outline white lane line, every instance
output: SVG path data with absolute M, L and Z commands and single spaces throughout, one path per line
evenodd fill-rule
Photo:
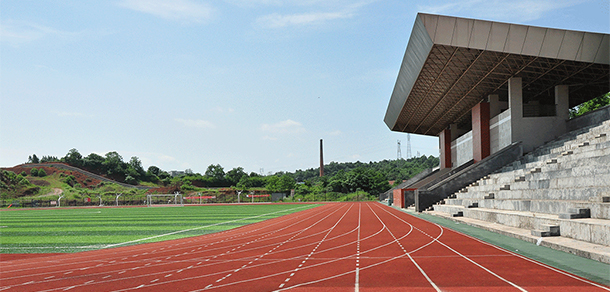
M 145 238 L 143 238 L 126 242 L 114 244 L 107 245 L 102 248 L 110 248 L 138 242 L 154 239 L 161 237 L 192 231 L 210 227 L 241 221 L 248 220 L 269 215 L 277 213 L 287 212 L 293 210 L 298 209 L 302 209 L 310 206 L 303 206 L 269 213 L 243 218 L 211 224 L 197 227 L 188 229 L 180 230 L 168 233 Z
M 313 224 L 302 230 L 298 232 L 290 238 L 280 243 L 281 244 L 274 243 L 271 245 L 276 245 L 267 252 L 259 256 L 249 263 L 250 264 L 255 261 L 257 261 L 262 258 L 273 252 L 288 242 L 289 242 L 304 232 L 308 230 L 317 224 L 330 216 L 338 211 L 339 209 L 336 210 L 328 214 Z M 229 274 L 221 278 L 216 280 L 216 284 L 224 280 L 232 275 L 233 274 Z M 266 237 L 272 234 L 273 233 L 269 233 L 269 234 L 263 236 L 262 238 Z M 255 241 L 260 239 L 261 237 L 257 238 L 259 239 L 253 240 Z M 226 253 L 220 254 L 223 255 L 229 252 L 224 252 Z M 298 222 L 293 223 L 297 225 Z M 216 259 L 217 256 L 212 257 Z M 245 265 L 241 267 L 244 268 Z M 284 229 L 286 228 L 281 228 Z
M 527 292 L 527 290 L 504 278 L 488 269 L 480 264 L 460 253 L 447 245 L 436 238 L 434 238 L 428 234 L 421 230 L 416 227 L 412 227 L 419 231 L 423 234 L 433 239 L 437 242 L 456 254 L 463 258 L 482 269 L 492 275 L 523 292 Z M 381 209 L 403 222 L 411 225 L 401 218 L 382 208 Z M 435 223 L 431 223 L 439 227 L 442 231 L 445 228 Z
M 235 236 L 230 238 L 242 236 L 242 234 L 246 234 L 261 230 L 267 229 L 274 226 L 282 223 L 284 221 L 277 220 L 271 224 L 267 224 L 260 228 L 255 229 L 244 233 L 241 233 Z M 303 214 L 290 217 L 296 222 L 292 224 L 296 224 L 302 221 L 298 219 L 304 216 L 311 216 L 311 212 L 307 212 Z M 35 274 L 29 273 L 23 276 L 11 277 L 11 278 L 19 278 L 30 277 L 36 275 L 43 275 L 46 273 Z M 274 230 L 268 233 L 265 237 L 286 228 L 288 228 L 291 226 L 286 226 L 286 227 Z M 215 237 L 229 232 L 227 231 L 221 232 L 211 236 L 211 237 Z M 323 207 L 322 212 L 313 211 L 317 214 L 328 212 L 328 208 L 324 209 Z M 19 270 L 20 271 L 25 271 L 35 269 L 40 269 L 40 265 L 35 268 L 31 268 Z M 79 257 L 79 259 L 85 260 L 90 257 Z M 73 262 L 68 265 L 73 265 L 79 262 Z M 165 247 L 158 250 L 165 250 Z M 266 215 L 276 213 L 277 212 L 273 212 Z M 157 260 L 156 262 L 161 262 L 161 260 Z M 153 252 L 157 251 L 157 249 L 154 249 Z M 126 261 L 126 257 L 122 259 Z M 287 210 L 277 211 L 282 212 Z M 308 210 L 313 210 L 317 208 L 315 208 Z M 116 261 L 114 259 L 111 263 Z M 213 245 L 214 243 L 208 244 Z M 290 210 L 297 209 L 294 208 Z M 68 264 L 63 264 L 62 266 Z M 202 247 L 199 247 L 200 250 Z
M 280 272 L 259 277 L 252 278 L 224 284 L 214 287 L 217 288 L 236 285 L 256 281 L 287 274 L 285 270 Z M 164 283 L 176 283 L 184 281 L 190 281 L 204 278 L 223 273 L 222 271 L 217 273 L 201 275 L 168 281 Z M 339 261 L 350 259 L 353 259 L 353 255 L 349 255 L 341 258 L 334 258 L 328 261 L 314 264 L 308 266 L 307 269 L 320 267 L 324 265 L 333 263 Z M 289 289 L 304 285 L 313 284 L 349 274 L 355 272 L 351 269 L 349 272 L 306 283 L 298 284 L 294 286 L 286 288 L 284 289 Z M 302 258 L 302 256 L 295 256 L 295 257 L 273 261 L 269 261 L 252 267 L 253 268 L 260 268 L 264 266 L 270 265 Z M 380 265 L 404 257 L 406 255 L 400 255 L 360 269 L 362 270 Z M 385 248 L 385 247 L 394 243 L 393 240 L 385 244 L 382 244 L 376 247 L 361 253 L 361 255 L 366 253 Z M 340 249 L 355 243 L 355 240 L 346 244 L 341 245 L 325 250 L 326 251 L 336 249 Z M 384 228 L 381 229 L 361 240 L 365 240 L 376 236 L 382 232 Z M 407 234 L 400 238 L 401 239 L 408 236 L 413 231 L 412 227 Z M 417 249 L 418 250 L 434 242 L 433 240 L 431 242 Z M 126 289 L 122 289 L 117 291 L 127 291 Z M 335 237 L 340 239 L 343 235 Z M 193 291 L 200 291 L 206 288 L 200 289 Z M 354 227 L 354 230 L 349 232 L 350 233 L 357 230 Z
M 359 272 L 360 268 L 359 267 L 360 251 L 361 231 L 361 214 L 362 204 L 359 204 L 358 223 L 357 243 L 356 254 L 356 259 L 355 278 L 354 292 L 359 292 Z
M 345 217 L 352 208 L 354 204 L 352 204 L 339 219 L 320 241 L 318 243 L 316 246 L 309 254 L 301 264 L 305 264 L 308 259 L 314 254 L 319 247 L 327 238 L 330 234 L 335 228 Z M 288 282 L 291 278 L 289 277 L 283 282 Z M 293 275 L 297 270 L 298 272 L 298 267 L 295 271 L 294 269 Z M 334 211 L 333 213 L 330 214 L 334 214 Z M 314 225 L 310 226 L 313 227 L 313 226 Z M 326 218 L 329 216 L 325 217 Z M 281 288 L 283 287 L 278 287 Z
M 299 287 L 318 283 L 337 278 L 353 273 L 355 271 L 349 271 L 343 273 L 315 280 L 308 282 L 302 283 L 285 288 L 276 290 L 274 291 L 282 291 Z M 390 262 L 399 259 L 406 257 L 408 255 L 403 253 L 403 254 L 389 258 L 384 260 L 361 268 L 360 270 L 364 270 L 376 267 Z M 376 250 L 384 248 L 389 245 L 394 244 L 394 240 L 384 244 L 379 245 L 376 247 L 363 252 L 360 254 L 365 254 Z M 433 239 L 429 242 L 421 246 L 410 252 L 411 253 L 415 252 L 428 246 L 435 242 Z M 367 236 L 364 240 L 373 237 L 377 235 L 387 227 L 383 227 L 373 235 Z M 402 236 L 399 240 L 403 239 L 410 235 L 413 230 L 412 225 L 408 233 Z M 351 256 L 344 257 L 334 260 L 327 262 L 328 263 L 333 262 L 338 260 L 342 260 L 350 258 Z M 325 263 L 320 264 L 312 265 L 305 268 L 314 268 Z M 439 238 L 442 234 L 442 228 L 440 233 Z M 260 278 L 266 278 L 265 276 Z
M 420 272 L 426 279 L 429 283 L 436 291 L 441 292 L 439 288 L 430 278 L 425 272 L 417 263 L 405 249 L 398 239 L 395 236 L 389 229 L 390 228 L 386 228 L 386 229 L 394 239 L 394 240 L 417 268 Z M 377 219 L 381 222 L 384 227 L 386 226 L 385 222 L 380 218 L 379 217 L 373 209 L 367 204 L 367 205 L 371 210 Z M 407 223 L 409 225 L 413 227 L 414 228 L 411 224 Z
M 281 275 L 286 273 L 285 271 L 261 277 L 253 278 L 246 280 L 237 281 L 237 282 L 228 283 L 213 287 L 215 288 L 234 285 L 249 282 L 255 281 Z M 180 282 L 187 281 L 209 277 L 215 275 L 221 274 L 224 272 L 216 272 L 218 273 L 200 275 L 192 277 L 188 277 L 164 282 L 165 283 L 176 283 Z M 297 256 L 288 259 L 284 259 L 271 261 L 267 261 L 264 263 L 259 264 L 253 267 L 261 267 L 265 266 L 279 263 L 291 260 L 302 258 L 302 256 Z M 331 263 L 337 261 L 343 260 L 354 257 L 351 255 L 346 257 L 332 260 L 327 262 L 327 263 Z M 337 249 L 342 248 L 345 246 L 351 245 L 355 242 L 350 242 L 350 243 L 332 248 L 333 249 Z M 371 238 L 380 233 L 383 230 L 381 229 L 374 234 L 367 237 L 367 238 Z M 320 266 L 326 264 L 326 263 L 319 263 L 317 264 L 310 265 L 310 267 L 315 267 Z M 120 280 L 133 279 L 137 278 L 141 276 L 135 276 L 133 277 L 123 278 Z M 319 223 L 319 222 L 332 214 L 329 214 L 314 224 L 314 225 Z M 292 248 L 290 250 L 301 248 L 304 246 Z M 342 209 L 341 208 L 331 212 L 334 213 Z M 118 291 L 126 291 L 129 289 L 116 290 Z M 257 258 L 249 263 L 251 263 L 259 259 Z M 341 235 L 334 238 L 342 237 L 344 235 Z M 386 245 L 383 245 L 378 248 L 382 248 Z M 194 290 L 195 291 L 200 291 L 204 289 Z M 323 209 L 325 213 L 327 209 Z M 327 229 L 322 232 L 325 232 L 329 229 Z M 238 261 L 243 259 L 237 259 Z M 356 229 L 354 227 L 354 232 Z
M 610 288 L 601 285 L 594 282 L 588 281 L 589 280 L 579 278 L 566 272 L 536 261 L 521 255 L 499 247 L 466 234 L 462 234 L 467 237 L 494 248 L 509 254 L 510 255 L 518 257 L 525 260 L 541 266 L 553 271 L 575 279 L 580 281 L 597 287 L 605 290 L 610 292 Z

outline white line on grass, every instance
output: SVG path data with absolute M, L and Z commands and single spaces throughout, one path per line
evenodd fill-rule
M 297 209 L 308 207 L 308 206 L 299 207 L 285 210 L 268 213 L 250 217 L 237 219 L 218 223 L 203 226 L 182 230 L 180 230 L 168 233 L 140 239 L 130 241 L 126 242 L 107 245 L 101 248 L 111 248 L 124 245 L 153 239 L 170 235 L 173 235 L 181 233 L 205 228 L 224 224 L 246 220 L 264 216 L 278 213 L 285 212 Z

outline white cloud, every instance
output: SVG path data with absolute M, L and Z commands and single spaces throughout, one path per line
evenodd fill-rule
M 361 1 L 317 1 L 314 0 L 310 1 L 295 1 L 281 2 L 285 5 L 302 6 L 312 6 L 319 11 L 310 12 L 287 14 L 274 13 L 259 17 L 256 21 L 256 25 L 265 28 L 280 28 L 294 26 L 319 25 L 333 20 L 346 19 L 355 17 L 360 9 L 377 0 Z M 258 1 L 264 4 L 272 4 L 281 5 L 274 1 Z
M 267 135 L 267 136 L 262 137 L 262 140 L 276 141 L 277 139 L 276 137 L 272 137 Z
M 212 129 L 216 127 L 214 124 L 208 121 L 203 120 L 181 119 L 176 119 L 174 120 L 182 124 L 187 127 L 203 128 L 208 129 Z
M 81 32 L 71 32 L 59 30 L 54 28 L 30 22 L 18 21 L 11 20 L 1 21 L 0 28 L 0 41 L 9 43 L 13 46 L 18 46 L 21 44 L 30 42 L 41 39 L 48 36 L 63 37 L 67 37 L 79 35 Z
M 418 10 L 426 13 L 439 14 L 449 14 L 454 15 L 459 14 L 463 14 L 469 17 L 499 20 L 502 21 L 532 21 L 540 18 L 547 12 L 575 5 L 583 1 L 577 0 L 514 0 L 510 1 L 500 0 L 462 0 L 460 1 L 454 1 L 442 2 L 436 5 L 429 5 L 419 6 Z
M 267 132 L 278 134 L 293 134 L 302 133 L 306 131 L 302 124 L 298 122 L 288 119 L 289 120 L 279 122 L 274 124 L 263 124 L 261 127 L 262 131 Z
M 89 116 L 82 113 L 76 112 L 58 112 L 57 115 L 61 117 L 89 117 Z
M 221 114 L 229 113 L 233 113 L 234 111 L 234 109 L 232 108 L 225 108 L 218 106 L 216 107 L 211 109 L 211 111 L 218 113 L 223 113 Z
M 123 0 L 119 5 L 132 10 L 149 14 L 166 19 L 185 22 L 202 22 L 208 20 L 212 17 L 214 10 L 209 4 L 205 3 L 197 2 L 190 0 Z
M 257 24 L 262 27 L 271 28 L 279 28 L 289 26 L 297 26 L 313 24 L 317 24 L 332 20 L 348 18 L 352 17 L 354 13 L 342 12 L 317 12 L 313 13 L 309 13 L 286 15 L 281 15 L 276 13 L 264 16 L 257 19 Z

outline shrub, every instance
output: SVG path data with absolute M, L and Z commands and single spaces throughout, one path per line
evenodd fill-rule
M 30 171 L 30 175 L 34 176 L 38 176 L 38 169 L 34 168 L 33 167 Z
M 45 177 L 47 175 L 45 170 L 41 168 L 42 169 L 38 170 L 38 177 Z
M 19 182 L 19 184 L 23 186 L 27 186 L 31 184 L 26 178 L 22 178 Z
M 136 185 L 137 184 L 137 180 L 133 177 L 130 175 L 128 175 L 125 179 L 125 183 L 133 185 Z
M 23 177 L 26 177 L 27 175 L 28 174 L 24 171 L 23 171 L 19 174 Z
M 72 175 L 68 175 L 70 176 L 67 176 L 64 180 L 65 183 L 73 187 L 75 186 L 76 182 L 76 180 L 74 176 Z

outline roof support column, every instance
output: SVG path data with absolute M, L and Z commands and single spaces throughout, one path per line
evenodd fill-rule
M 473 158 L 475 164 L 490 155 L 490 104 L 486 102 L 481 102 L 473 107 L 472 112 L 472 132 L 473 154 Z
M 569 118 L 569 87 L 566 85 L 556 85 L 555 88 L 555 97 L 556 111 L 556 115 L 560 120 L 567 121 Z
M 513 77 L 508 80 L 508 92 L 509 108 L 511 115 L 511 142 L 523 141 L 522 133 L 523 107 L 522 84 L 522 77 Z
M 501 111 L 500 105 L 499 96 L 498 94 L 492 94 L 488 96 L 490 111 L 490 118 L 497 116 Z
M 449 129 L 445 129 L 439 134 L 440 162 L 440 168 L 443 169 L 448 168 L 452 168 L 451 149 L 451 130 Z

